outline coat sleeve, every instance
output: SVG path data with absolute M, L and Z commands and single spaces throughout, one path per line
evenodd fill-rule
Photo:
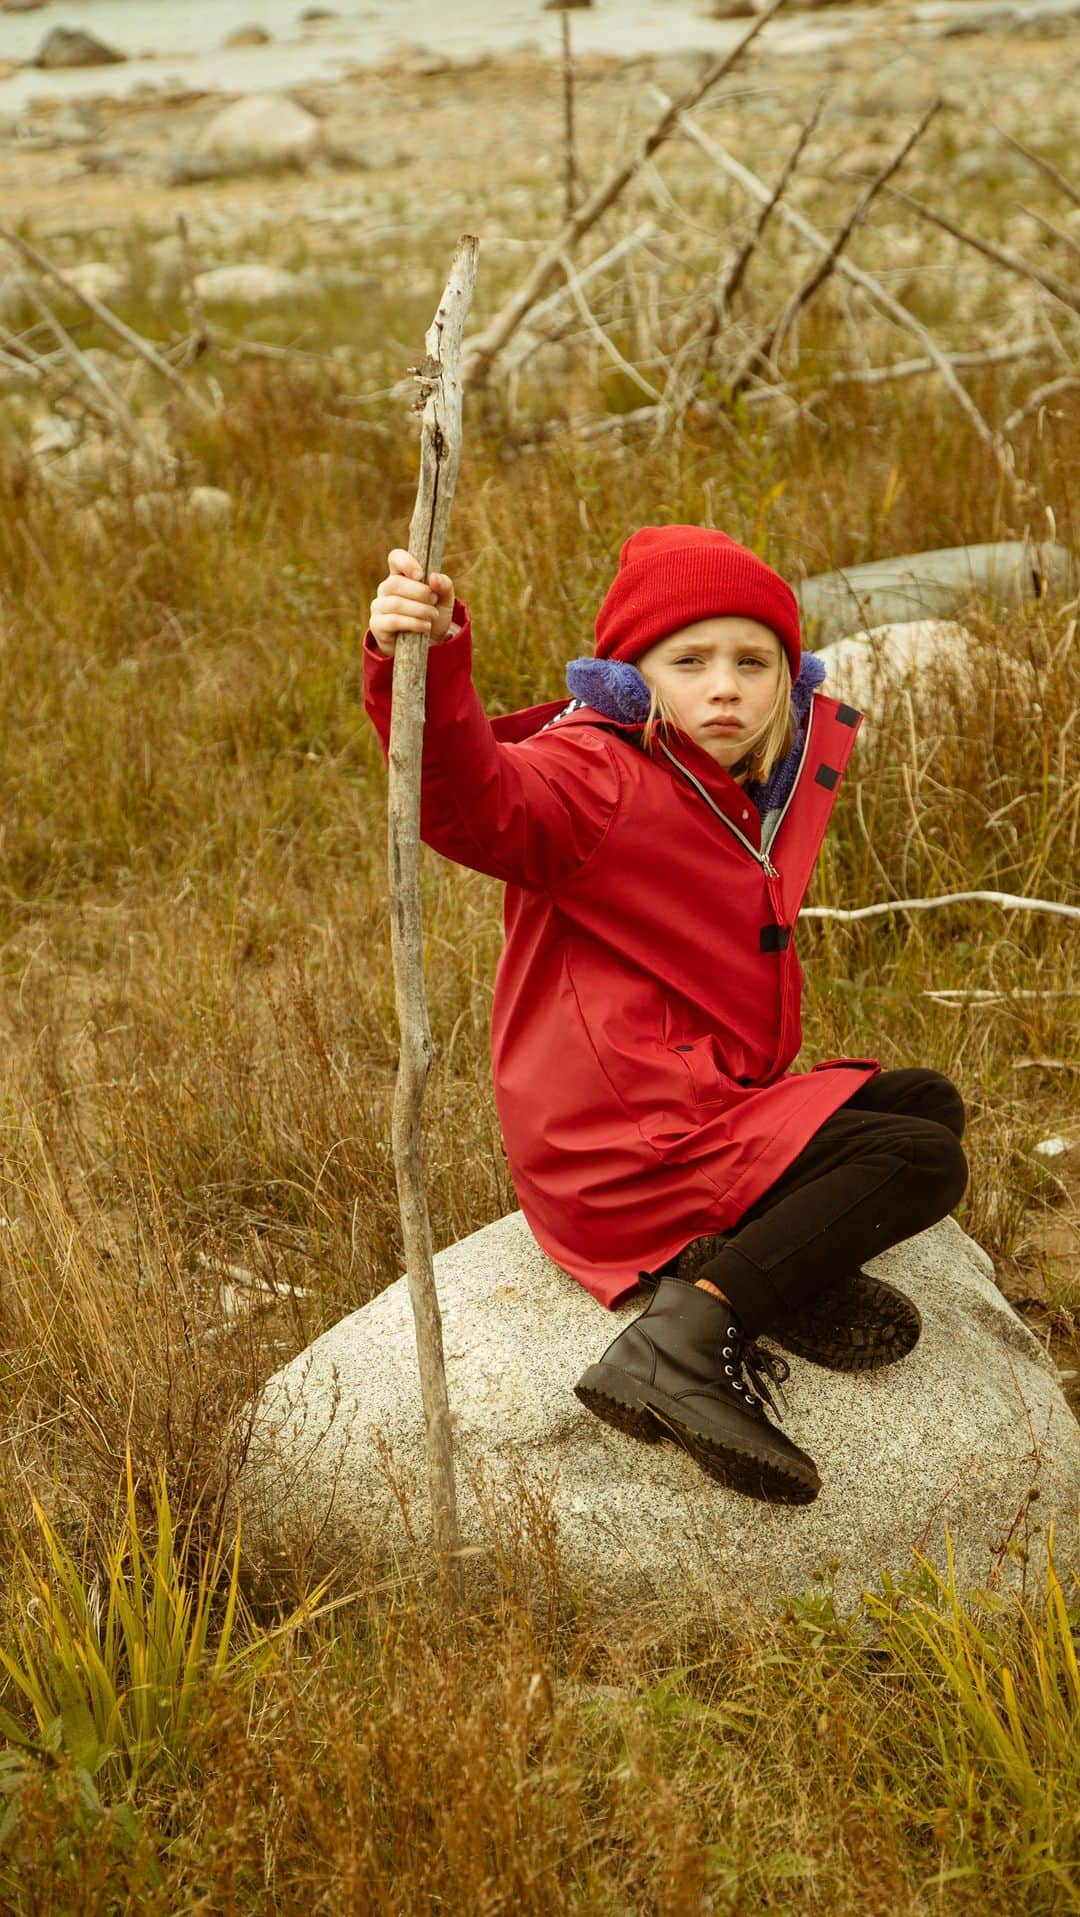
M 471 631 L 467 609 L 457 601 L 453 618 L 461 630 L 429 650 L 425 714 L 420 833 L 425 842 L 448 858 L 505 881 L 536 890 L 555 890 L 582 866 L 602 840 L 617 809 L 620 785 L 617 757 L 606 734 L 582 726 L 564 735 L 550 730 L 515 745 L 497 741 L 471 680 Z M 368 631 L 363 652 L 365 705 L 388 757 L 394 661 L 383 656 Z

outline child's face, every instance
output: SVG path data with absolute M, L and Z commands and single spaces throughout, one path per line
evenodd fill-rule
M 781 644 L 771 629 L 748 617 L 721 616 L 700 620 L 662 638 L 635 662 L 649 685 L 657 688 L 681 729 L 719 764 L 727 769 L 743 758 L 767 721 L 777 694 L 781 662 Z

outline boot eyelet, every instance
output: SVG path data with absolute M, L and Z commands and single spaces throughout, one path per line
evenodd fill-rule
M 732 1348 L 728 1346 L 722 1347 L 722 1356 L 725 1358 L 732 1358 L 734 1355 Z
M 724 1366 L 725 1375 L 732 1377 L 734 1376 L 734 1369 L 732 1365 L 728 1364 Z

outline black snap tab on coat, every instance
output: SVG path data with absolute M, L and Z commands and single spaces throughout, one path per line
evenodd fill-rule
M 836 714 L 837 721 L 850 728 L 854 728 L 858 725 L 861 715 L 857 710 L 846 705 L 840 705 Z
M 692 1045 L 687 1044 L 685 1045 L 679 1045 L 674 1048 L 676 1051 L 684 1053 L 692 1051 L 693 1049 Z
M 775 924 L 763 926 L 760 935 L 760 949 L 763 953 L 780 952 L 786 950 L 791 938 L 791 927 Z
M 815 776 L 815 782 L 831 791 L 836 788 L 840 775 L 838 770 L 826 765 L 821 765 L 818 769 Z

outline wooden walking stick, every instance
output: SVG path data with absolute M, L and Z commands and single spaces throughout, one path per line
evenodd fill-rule
M 420 883 L 420 797 L 428 634 L 401 632 L 395 647 L 389 757 L 388 837 L 392 959 L 401 1051 L 393 1105 L 392 1140 L 409 1293 L 414 1318 L 427 1443 L 429 1485 L 435 1545 L 443 1568 L 451 1568 L 459 1540 L 452 1442 L 440 1313 L 434 1275 L 430 1223 L 423 1169 L 421 1113 L 432 1048 L 424 978 Z M 426 359 L 417 371 L 422 409 L 420 475 L 408 549 L 425 575 L 440 568 L 461 453 L 462 431 L 461 341 L 476 278 L 478 240 L 462 236 L 432 325 L 425 336 Z

